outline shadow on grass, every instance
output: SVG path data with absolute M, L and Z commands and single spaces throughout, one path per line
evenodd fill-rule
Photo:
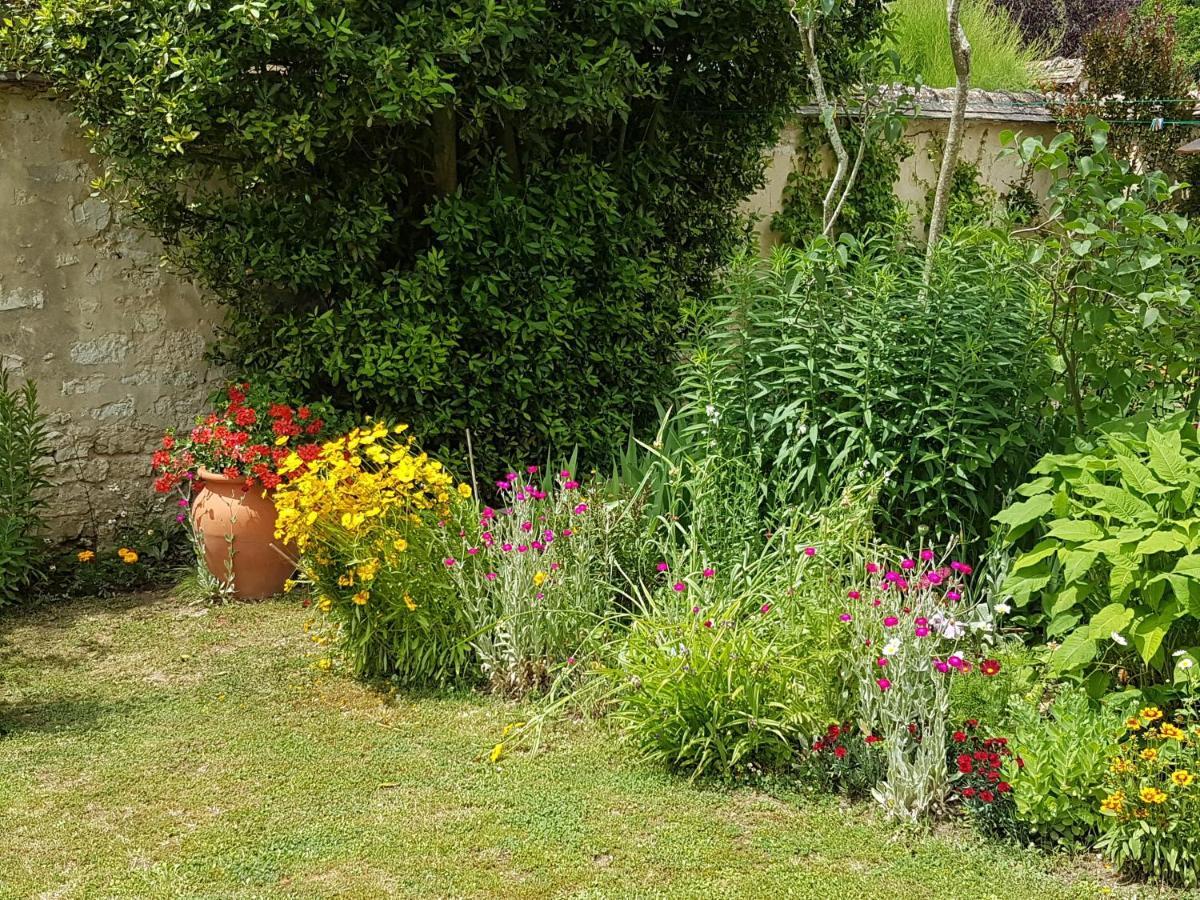
M 123 705 L 106 702 L 94 697 L 81 697 L 40 700 L 25 700 L 12 703 L 0 702 L 0 740 L 27 733 L 45 733 L 89 731 L 99 726 L 102 721 L 118 713 L 118 708 Z

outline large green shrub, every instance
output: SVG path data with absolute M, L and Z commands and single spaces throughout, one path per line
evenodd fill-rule
M 468 426 L 481 470 L 491 470 L 500 457 L 578 443 L 594 457 L 648 409 L 670 375 L 682 298 L 700 292 L 740 235 L 738 204 L 762 178 L 763 154 L 806 81 L 787 0 L 480 3 L 258 0 L 230 5 L 193 0 L 114 0 L 102 3 L 14 0 L 0 29 L 0 63 L 46 74 L 72 105 L 108 169 L 102 185 L 124 196 L 178 264 L 199 277 L 229 309 L 219 353 L 239 368 L 284 382 L 288 391 L 414 422 L 433 449 L 462 448 Z M 840 47 L 857 40 L 879 15 L 881 0 L 855 2 L 822 53 L 836 70 Z
M 1037 456 L 1040 440 L 1038 407 L 1031 401 L 1045 376 L 1045 354 L 1034 296 L 1014 245 L 985 233 L 963 232 L 941 252 L 927 298 L 921 296 L 922 253 L 900 245 L 895 235 L 879 235 L 861 243 L 844 235 L 836 244 L 817 242 L 808 251 L 782 250 L 768 263 L 748 259 L 735 266 L 722 286 L 719 317 L 698 342 L 682 380 L 695 407 L 709 410 L 713 440 L 729 444 L 726 456 L 743 455 L 759 468 L 761 496 L 768 510 L 837 498 L 847 483 L 880 478 L 880 523 L 887 535 L 902 535 L 921 524 L 977 537 Z
M 22 389 L 10 387 L 7 373 L 0 371 L 0 606 L 19 600 L 33 581 L 41 548 L 40 517 L 48 485 L 49 453 L 44 415 L 39 412 L 35 385 L 28 381 Z

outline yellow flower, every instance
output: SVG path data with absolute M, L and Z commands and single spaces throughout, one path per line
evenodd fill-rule
M 1121 812 L 1124 807 L 1124 793 L 1118 790 L 1103 800 L 1101 804 L 1101 810 L 1106 813 L 1115 814 Z
M 393 546 L 397 551 L 402 552 L 406 551 L 409 543 L 403 538 L 398 538 L 393 541 Z
M 1194 782 L 1194 776 L 1186 770 L 1176 770 L 1171 777 L 1174 784 L 1181 787 L 1188 787 Z
M 380 568 L 380 562 L 378 558 L 373 558 L 359 565 L 356 570 L 358 578 L 363 581 L 369 581 L 374 579 Z
M 287 443 L 290 438 L 286 435 L 279 435 L 274 442 L 275 446 L 281 446 Z
M 412 597 L 407 593 L 404 594 L 403 600 L 405 604 L 409 611 L 416 611 L 417 606 Z
M 1139 730 L 1142 726 L 1139 718 L 1135 716 L 1132 716 L 1126 719 L 1126 726 L 1128 730 L 1133 731 Z
M 1162 718 L 1163 714 L 1159 708 L 1155 707 L 1149 707 L 1141 709 L 1140 716 L 1147 722 L 1152 722 Z
M 1143 760 L 1152 761 L 1158 757 L 1158 750 L 1149 747 L 1142 750 L 1139 755 Z
M 90 550 L 82 550 L 77 555 L 78 561 L 81 563 L 89 563 L 93 561 L 96 555 L 94 551 Z
M 331 598 L 327 596 L 322 596 L 318 601 L 318 608 L 323 612 L 327 612 L 331 610 L 333 602 Z
M 290 593 L 296 586 L 297 582 L 291 579 L 287 579 L 284 583 L 283 588 L 283 593 Z
M 1153 787 L 1143 787 L 1140 791 L 1139 796 L 1144 803 L 1151 804 L 1160 804 L 1166 801 L 1167 795 L 1162 791 Z
M 370 597 L 370 592 L 362 590 L 353 595 L 353 602 L 357 605 L 365 605 Z
M 316 666 L 319 670 L 326 671 L 330 670 L 332 666 L 332 660 L 328 657 L 323 657 L 317 661 Z
M 344 587 L 353 585 L 354 581 L 352 574 L 347 573 L 339 576 L 338 581 L 338 585 Z
M 508 737 L 512 732 L 524 727 L 527 723 L 523 721 L 516 722 L 506 725 L 503 731 L 502 737 Z
M 1173 724 L 1165 723 L 1160 726 L 1160 735 L 1164 738 L 1169 738 L 1181 741 L 1184 737 L 1184 732 Z
M 472 492 L 471 487 L 465 483 L 460 483 L 457 489 L 458 493 L 462 498 L 467 499 L 471 498 Z
M 1134 770 L 1136 766 L 1128 760 L 1122 757 L 1118 757 L 1113 759 L 1110 765 L 1110 772 L 1117 774 L 1125 774 Z
M 543 571 L 537 571 L 533 577 L 534 584 L 539 587 L 547 580 L 547 574 Z
M 498 762 L 503 755 L 505 748 L 503 743 L 497 743 L 493 748 L 489 755 L 490 761 L 494 763 Z
M 139 555 L 136 551 L 124 548 L 118 551 L 120 556 L 124 563 L 128 565 L 137 563 L 139 559 Z

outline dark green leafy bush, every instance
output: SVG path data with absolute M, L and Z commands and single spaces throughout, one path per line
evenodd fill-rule
M 683 382 L 693 405 L 710 413 L 713 440 L 727 444 L 726 457 L 742 455 L 759 467 L 762 498 L 768 510 L 838 498 L 845 484 L 884 477 L 879 496 L 880 523 L 886 536 L 905 533 L 920 524 L 978 537 L 1010 488 L 1021 480 L 1041 446 L 1039 410 L 1033 399 L 1046 369 L 1036 300 L 1015 246 L 983 232 L 961 232 L 940 254 L 927 299 L 921 299 L 921 256 L 885 234 L 860 243 L 844 236 L 835 244 L 816 242 L 808 251 L 782 250 L 769 264 L 745 259 L 733 268 L 722 288 L 719 317 L 694 348 Z
M 49 450 L 44 416 L 39 412 L 35 385 L 28 381 L 23 388 L 10 387 L 7 372 L 0 372 L 0 606 L 21 600 L 25 591 L 33 582 L 41 556 L 40 517 L 48 488 Z
M 45 74 L 70 101 L 108 170 L 100 186 L 125 198 L 181 267 L 196 275 L 229 309 L 220 356 L 259 380 L 270 377 L 289 395 L 330 397 L 341 406 L 412 421 L 432 450 L 461 450 L 469 426 L 480 471 L 577 443 L 594 461 L 651 408 L 670 377 L 683 299 L 704 292 L 712 273 L 742 236 L 738 204 L 762 179 L 763 155 L 805 84 L 798 35 L 785 0 L 682 4 L 674 1 L 478 4 L 256 0 L 232 5 L 182 0 L 124 0 L 79 6 L 47 0 L 13 0 L 0 27 L 0 62 Z M 878 20 L 880 1 L 862 0 L 838 21 L 832 52 Z

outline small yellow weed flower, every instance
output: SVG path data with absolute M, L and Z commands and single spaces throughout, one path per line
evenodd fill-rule
M 1162 791 L 1153 787 L 1143 787 L 1140 791 L 1139 796 L 1144 803 L 1151 804 L 1161 804 L 1166 801 L 1167 795 Z
M 329 612 L 332 608 L 333 602 L 331 598 L 327 596 L 322 596 L 318 601 L 318 608 L 323 612 Z
M 78 561 L 81 563 L 89 563 L 95 560 L 96 555 L 94 551 L 90 550 L 82 550 L 77 555 Z
M 353 574 L 344 574 L 338 577 L 338 585 L 344 587 L 354 585 Z
M 458 486 L 457 491 L 460 496 L 465 499 L 469 499 L 471 497 L 472 493 L 471 487 L 465 483 L 460 483 Z
M 417 606 L 410 594 L 405 593 L 403 600 L 405 604 L 409 611 L 416 611 Z
M 1152 761 L 1158 757 L 1158 750 L 1149 747 L 1142 750 L 1139 755 L 1143 760 Z
M 1188 787 L 1195 781 L 1194 777 L 1188 770 L 1176 770 L 1171 777 L 1174 784 L 1181 787 Z
M 357 605 L 365 605 L 368 601 L 370 595 L 369 591 L 361 590 L 352 596 L 353 602 Z
M 407 550 L 408 546 L 408 542 L 403 538 L 398 538 L 393 541 L 393 548 L 399 552 L 403 552 Z
M 1128 760 L 1122 757 L 1113 758 L 1109 768 L 1112 773 L 1120 775 L 1129 773 L 1135 769 L 1135 765 Z
M 1148 722 L 1153 722 L 1163 717 L 1162 711 L 1156 707 L 1148 707 L 1142 709 L 1140 713 L 1141 718 Z
M 1160 726 L 1159 732 L 1164 739 L 1168 738 L 1178 740 L 1182 740 L 1185 736 L 1183 731 L 1179 728 L 1169 723 L 1165 723 Z
M 327 671 L 331 669 L 332 665 L 332 659 L 328 657 L 323 657 L 317 661 L 316 666 L 320 671 Z
M 504 753 L 505 747 L 503 743 L 497 743 L 493 748 L 489 755 L 490 761 L 494 763 L 498 762 Z
M 534 575 L 533 578 L 534 585 L 539 587 L 547 580 L 547 574 L 543 571 L 538 570 Z

